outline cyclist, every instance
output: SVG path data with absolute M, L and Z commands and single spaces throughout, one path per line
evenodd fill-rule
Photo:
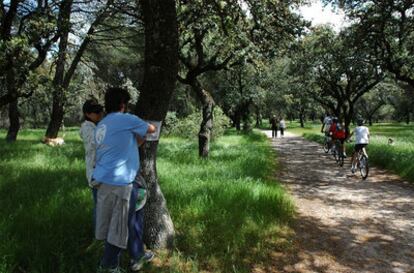
M 333 121 L 331 115 L 327 112 L 322 124 L 321 131 L 321 133 L 324 133 L 328 141 L 328 145 L 329 149 L 330 149 L 332 145 L 332 141 L 330 137 L 330 128 L 332 124 Z
M 345 124 L 338 119 L 339 118 L 335 118 L 334 117 L 333 122 L 329 130 L 331 135 L 332 135 L 332 142 L 335 143 L 335 141 L 339 141 L 340 143 L 340 150 L 343 157 L 346 157 L 345 148 L 345 147 L 344 143 L 347 137 L 347 134 L 345 128 Z
M 323 121 L 323 123 L 321 129 L 321 133 L 325 133 L 326 136 L 330 135 L 329 134 L 329 130 L 332 123 L 332 118 L 330 114 L 328 113 L 327 113 Z
M 351 172 L 354 173 L 356 168 L 355 164 L 356 157 L 359 151 L 362 150 L 365 156 L 368 158 L 368 156 L 366 153 L 365 147 L 369 144 L 370 134 L 369 130 L 365 125 L 364 127 L 364 123 L 363 119 L 358 119 L 357 122 L 357 126 L 354 130 L 350 135 L 351 138 L 354 133 L 355 135 L 355 143 L 354 150 L 351 161 Z

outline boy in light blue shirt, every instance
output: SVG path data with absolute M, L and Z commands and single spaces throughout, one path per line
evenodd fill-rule
M 95 138 L 97 146 L 96 155 L 96 164 L 94 174 L 95 180 L 108 184 L 121 186 L 133 182 L 139 168 L 139 156 L 136 136 L 144 138 L 149 128 L 149 124 L 145 122 L 136 116 L 120 112 L 114 112 L 107 115 L 99 124 L 96 129 Z
M 127 248 L 128 240 L 128 226 L 130 211 L 135 209 L 130 206 L 131 194 L 133 189 L 132 184 L 139 170 L 139 156 L 137 142 L 137 137 L 143 139 L 147 133 L 151 133 L 155 132 L 155 126 L 147 123 L 135 116 L 125 113 L 130 97 L 128 93 L 125 89 L 117 88 L 109 88 L 105 95 L 105 107 L 108 115 L 100 122 L 95 131 L 96 153 L 96 165 L 93 174 L 93 179 L 100 183 L 97 194 L 97 205 L 96 226 L 95 235 L 97 240 L 105 240 L 105 250 L 97 272 L 117 272 L 121 250 Z

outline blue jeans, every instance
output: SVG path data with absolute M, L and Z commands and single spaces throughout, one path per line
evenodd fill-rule
M 100 265 L 104 268 L 116 268 L 119 264 L 120 257 L 122 249 L 107 242 L 105 242 L 105 247 L 103 256 Z
M 129 227 L 128 248 L 129 253 L 131 258 L 132 259 L 136 260 L 144 255 L 143 236 L 143 209 L 136 211 L 135 207 L 137 200 L 139 187 L 137 183 L 133 183 L 133 187 L 131 195 L 130 203 L 129 218 L 128 223 Z

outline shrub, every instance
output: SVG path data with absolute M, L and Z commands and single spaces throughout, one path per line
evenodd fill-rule
M 168 112 L 163 125 L 163 134 L 168 135 L 178 136 L 188 138 L 193 138 L 197 136 L 199 131 L 202 117 L 201 111 L 196 111 L 184 118 L 180 119 L 177 116 L 175 112 Z M 212 139 L 216 138 L 224 134 L 225 129 L 230 126 L 230 120 L 223 112 L 220 107 L 215 107 L 214 111 Z

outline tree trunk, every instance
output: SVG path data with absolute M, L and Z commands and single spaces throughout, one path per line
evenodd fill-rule
M 18 109 L 18 101 L 16 98 L 16 100 L 10 103 L 9 106 L 9 119 L 10 123 L 6 139 L 7 142 L 12 142 L 16 141 L 18 132 L 20 128 L 19 114 Z
M 149 193 L 149 198 L 145 207 L 144 208 L 144 241 L 147 246 L 152 249 L 157 248 L 162 248 L 173 249 L 174 245 L 174 234 L 175 236 L 174 226 L 168 210 L 166 200 L 159 186 L 156 165 L 156 157 L 158 144 L 158 140 L 153 142 L 147 142 L 142 145 L 140 149 L 141 168 L 142 174 L 147 184 Z
M 349 102 L 349 104 L 347 108 L 344 104 L 344 121 L 346 130 L 349 131 L 349 127 L 353 118 L 354 114 L 354 106 L 352 102 Z
M 253 128 L 252 129 L 252 124 L 249 118 L 250 117 L 246 115 L 245 117 L 244 115 L 243 122 L 243 131 L 246 133 L 251 132 Z
M 65 89 L 64 82 L 66 59 L 68 43 L 68 38 L 70 30 L 70 21 L 72 5 L 73 0 L 68 0 L 62 2 L 60 6 L 60 11 L 58 23 L 58 28 L 60 40 L 59 43 L 58 57 L 57 59 L 55 73 L 52 86 L 53 86 L 53 99 L 51 120 L 50 120 L 45 136 L 49 138 L 56 138 L 63 121 L 64 110 L 65 94 Z
M 172 95 L 174 90 L 178 69 L 178 33 L 176 9 L 174 0 L 141 0 L 140 3 L 142 7 L 145 30 L 145 59 L 144 76 L 142 90 L 136 108 L 136 114 L 144 119 L 160 121 L 164 119 L 167 113 Z M 147 204 L 144 208 L 144 241 L 148 248 L 165 248 L 172 249 L 175 234 L 172 220 L 168 211 L 167 204 L 158 182 L 156 160 L 158 141 L 144 143 L 140 149 L 140 161 L 143 175 L 147 183 L 149 190 L 149 197 Z
M 241 115 L 239 110 L 237 110 L 235 114 L 235 126 L 237 131 L 240 131 L 241 129 Z
M 410 123 L 410 113 L 407 113 L 406 120 L 406 124 L 409 125 Z
M 304 113 L 301 111 L 299 115 L 300 120 L 300 124 L 301 128 L 304 128 Z
M 49 138 L 56 138 L 58 135 L 59 130 L 62 125 L 64 113 L 64 103 L 65 99 L 64 92 L 63 88 L 59 87 L 56 87 L 55 86 L 56 90 L 53 94 L 53 99 L 52 110 L 51 119 L 48 125 L 47 130 L 45 136 Z
M 191 86 L 193 90 L 197 95 L 202 105 L 202 119 L 198 136 L 199 140 L 199 156 L 202 158 L 207 158 L 209 154 L 209 149 L 213 124 L 213 111 L 215 104 L 213 97 L 209 93 L 209 92 L 203 89 L 197 79 L 192 79 Z
M 260 109 L 257 105 L 256 107 L 256 128 L 259 128 L 262 124 L 262 116 L 260 110 Z
M 202 158 L 207 158 L 209 154 L 209 149 L 213 124 L 213 117 L 214 101 L 206 98 L 203 102 L 202 116 L 202 120 L 198 137 L 199 137 L 199 156 Z M 207 92 L 204 89 L 203 92 Z

